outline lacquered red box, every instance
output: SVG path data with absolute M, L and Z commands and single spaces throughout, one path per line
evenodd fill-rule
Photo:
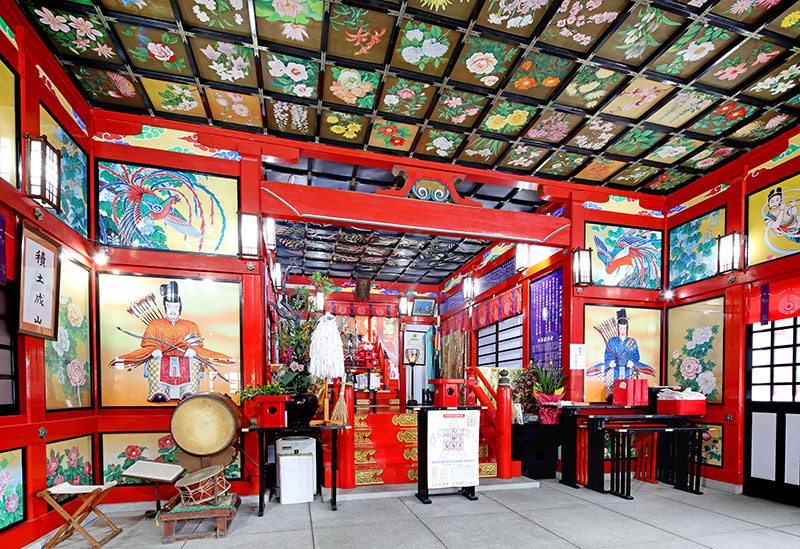
M 659 414 L 680 415 L 706 415 L 706 400 L 657 400 L 657 411 Z
M 261 395 L 248 400 L 244 402 L 245 411 L 245 415 L 249 420 L 256 419 L 256 424 L 254 425 L 250 422 L 251 426 L 271 428 L 278 428 L 286 426 L 286 403 L 292 398 L 287 395 L 273 395 L 269 396 Z

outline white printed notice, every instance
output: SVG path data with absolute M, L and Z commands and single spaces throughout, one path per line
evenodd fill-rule
M 428 421 L 427 461 L 428 483 L 429 489 L 440 488 L 477 486 L 479 482 L 479 432 L 480 410 L 429 410 L 427 413 Z

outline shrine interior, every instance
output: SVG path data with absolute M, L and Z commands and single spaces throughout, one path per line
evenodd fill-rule
M 253 546 L 395 547 L 536 546 L 798 547 L 800 518 L 800 2 L 791 0 L 534 0 L 0 0 L 0 546 L 11 547 Z

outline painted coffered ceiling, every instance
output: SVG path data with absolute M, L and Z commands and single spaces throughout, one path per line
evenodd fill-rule
M 789 0 L 692 0 L 688 1 L 566 0 L 413 0 L 358 3 L 304 0 L 81 0 L 73 2 L 20 2 L 21 7 L 94 106 L 444 162 L 610 187 L 668 194 L 797 124 L 800 108 L 800 3 Z

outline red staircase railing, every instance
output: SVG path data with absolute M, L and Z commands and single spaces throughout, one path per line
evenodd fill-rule
M 507 378 L 502 377 L 496 391 L 491 386 L 477 367 L 467 367 L 466 374 L 467 401 L 469 402 L 471 395 L 482 406 L 487 409 L 481 413 L 481 430 L 490 448 L 494 451 L 497 462 L 497 478 L 511 478 L 512 474 L 511 461 L 511 423 L 512 411 L 511 388 Z M 486 390 L 478 384 L 478 378 L 482 381 Z M 488 396 L 493 396 L 494 402 Z

